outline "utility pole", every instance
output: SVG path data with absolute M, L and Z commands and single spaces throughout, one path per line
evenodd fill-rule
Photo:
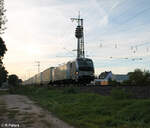
M 40 72 L 40 61 L 36 61 L 34 62 L 38 64 L 36 65 L 38 68 L 38 75 Z
M 36 61 L 34 62 L 38 64 L 36 65 L 38 68 L 38 73 L 40 76 L 40 84 L 42 81 L 42 76 L 40 72 L 40 61 Z
M 85 58 L 84 47 L 84 39 L 83 24 L 83 20 L 84 19 L 80 18 L 80 11 L 79 14 L 78 18 L 71 18 L 72 21 L 77 21 L 77 25 L 78 24 L 76 28 L 75 35 L 75 36 L 77 39 L 77 58 Z

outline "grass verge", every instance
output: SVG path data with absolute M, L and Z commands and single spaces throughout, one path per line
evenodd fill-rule
M 57 116 L 61 119 L 79 128 L 149 128 L 150 124 L 150 99 L 134 99 L 130 98 L 130 95 L 129 95 L 124 92 L 120 92 L 120 90 L 113 90 L 112 94 L 109 96 L 102 96 L 97 94 L 87 93 L 80 93 L 78 89 L 74 88 L 70 89 L 51 89 L 30 87 L 23 87 L 18 89 L 17 90 L 16 88 L 15 93 L 20 94 L 27 95 L 37 103 L 44 108 L 48 110 Z

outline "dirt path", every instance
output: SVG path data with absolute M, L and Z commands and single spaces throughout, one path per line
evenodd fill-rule
M 64 122 L 53 116 L 52 115 L 50 112 L 46 111 L 34 104 L 34 102 L 30 100 L 25 96 L 17 95 L 3 95 L 1 96 L 0 97 L 0 127 L 2 127 L 4 128 L 9 125 L 9 128 L 13 127 L 12 126 L 12 125 L 16 125 L 16 128 L 18 127 L 21 128 L 75 128 L 71 126 L 70 126 Z

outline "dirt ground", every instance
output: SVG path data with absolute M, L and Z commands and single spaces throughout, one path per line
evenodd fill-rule
M 64 122 L 55 117 L 49 112 L 45 110 L 44 110 L 38 106 L 32 101 L 27 98 L 26 96 L 16 95 L 10 95 L 6 94 L 8 95 L 1 95 L 0 98 L 0 127 L 3 128 L 10 128 L 14 127 L 17 128 L 17 127 L 22 128 L 75 128 L 72 126 L 70 126 Z

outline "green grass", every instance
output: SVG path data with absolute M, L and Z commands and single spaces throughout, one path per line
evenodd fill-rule
M 80 93 L 78 89 L 74 88 L 70 89 L 60 89 L 62 90 L 54 89 L 50 89 L 29 87 L 25 87 L 16 90 L 15 89 L 16 93 L 26 95 L 28 96 L 41 106 L 46 109 L 48 110 L 57 116 L 61 119 L 79 128 L 149 128 L 150 124 L 150 99 L 132 99 L 129 94 L 127 94 L 124 92 L 120 92 L 121 90 L 113 90 L 110 96 L 102 96 L 97 94 L 87 93 Z

